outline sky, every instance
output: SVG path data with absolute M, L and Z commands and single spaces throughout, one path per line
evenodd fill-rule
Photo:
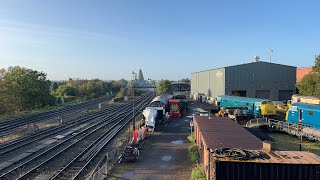
M 262 61 L 269 61 L 270 55 L 270 48 L 273 49 L 272 62 L 300 67 L 313 66 L 315 54 L 320 54 L 320 17 L 319 13 L 320 1 L 316 0 L 301 1 L 295 0 L 270 0 L 266 1 L 248 0 L 235 1 L 227 0 L 196 1 L 180 0 L 99 0 L 92 1 L 76 0 L 57 0 L 53 1 L 33 0 L 0 0 L 0 68 L 6 68 L 10 66 L 21 66 L 46 72 L 50 80 L 64 80 L 70 78 L 92 79 L 97 78 L 105 80 L 118 79 L 132 79 L 132 71 L 142 70 L 145 78 L 154 80 L 163 79 L 178 80 L 184 78 L 190 78 L 193 72 L 233 65 L 254 62 L 254 56 L 260 56 Z

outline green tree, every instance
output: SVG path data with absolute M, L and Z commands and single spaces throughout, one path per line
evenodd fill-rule
M 46 79 L 46 74 L 42 72 L 39 72 L 35 70 L 24 68 L 17 66 L 15 67 L 9 67 L 4 74 L 3 79 L 5 86 L 10 89 L 11 93 L 14 94 L 15 99 L 19 102 L 19 110 L 24 109 L 24 110 L 42 107 L 47 105 L 51 105 L 55 103 L 55 99 L 50 94 L 50 88 L 51 82 Z
M 315 58 L 315 65 L 313 67 L 313 71 L 317 73 L 320 73 L 320 54 L 318 55 L 316 55 Z
M 299 89 L 299 93 L 303 95 L 311 96 L 315 96 L 317 94 L 316 91 L 316 87 L 317 87 L 319 83 L 317 83 L 317 79 L 319 79 L 317 74 L 311 73 L 310 73 L 303 78 L 299 84 L 297 84 L 297 88 Z
M 110 84 L 110 90 L 115 93 L 120 91 L 121 87 L 119 83 L 116 81 L 111 81 Z
M 119 86 L 124 88 L 128 86 L 128 81 L 124 79 L 120 79 L 117 83 L 119 84 Z
M 0 78 L 0 115 L 10 113 L 18 110 L 21 109 L 21 106 L 18 100 L 11 90 L 10 89 L 10 88 L 6 83 L 3 78 Z M 1 74 L 0 72 L 0 77 L 5 77 Z
M 315 79 L 316 83 L 316 86 L 315 84 L 313 96 L 320 98 L 320 76 L 318 73 L 316 77 L 315 76 L 316 81 Z
M 56 94 L 59 98 L 69 96 L 76 96 L 78 93 L 78 89 L 75 87 L 68 85 L 60 85 L 56 91 Z
M 159 94 L 165 92 L 172 93 L 172 86 L 170 81 L 168 80 L 161 80 L 158 85 L 157 87 L 157 91 Z
M 190 83 L 190 79 L 188 78 L 183 78 L 185 79 L 181 79 L 180 82 Z
M 52 85 L 52 90 L 55 91 L 59 86 L 57 82 L 53 82 Z
M 299 89 L 299 93 L 303 95 L 319 97 L 320 99 L 320 55 L 317 55 L 315 58 L 315 64 L 313 67 L 313 72 L 307 75 L 303 78 L 299 84 L 297 84 L 297 88 Z
M 94 80 L 90 80 L 80 86 L 79 87 L 79 92 L 81 96 L 84 96 L 92 98 L 98 97 L 105 94 L 106 90 L 105 83 L 103 81 L 96 79 Z

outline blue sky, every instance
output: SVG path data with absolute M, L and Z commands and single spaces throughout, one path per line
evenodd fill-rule
M 50 80 L 61 80 L 69 78 L 83 78 L 87 79 L 98 78 L 106 80 L 123 78 L 132 79 L 131 71 L 142 68 L 145 78 L 156 79 L 167 79 L 176 80 L 190 76 L 191 72 L 232 65 L 252 62 L 255 55 L 260 56 L 263 61 L 269 61 L 269 48 L 274 49 L 273 62 L 301 67 L 311 66 L 314 62 L 314 56 L 320 53 L 320 17 L 319 13 L 320 1 L 313 0 L 307 1 L 288 0 L 278 1 L 274 0 L 264 1 L 251 0 L 231 1 L 151 0 L 109 0 L 105 1 L 59 0 L 52 1 L 34 0 L 0 0 L 0 67 L 5 67 L 18 65 L 46 72 Z

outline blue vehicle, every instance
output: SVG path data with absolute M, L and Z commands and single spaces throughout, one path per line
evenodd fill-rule
M 285 122 L 290 123 L 302 124 L 302 125 L 311 127 L 315 129 L 319 129 L 320 131 L 320 105 L 311 104 L 299 103 L 293 103 L 290 107 L 287 113 L 287 118 L 286 116 L 287 121 Z
M 234 96 L 230 96 L 222 95 L 217 98 L 217 104 L 216 104 L 218 108 L 233 109 L 241 109 L 243 115 L 250 114 L 250 113 L 257 117 L 270 116 L 276 115 L 276 110 L 271 100 L 265 99 L 253 98 Z

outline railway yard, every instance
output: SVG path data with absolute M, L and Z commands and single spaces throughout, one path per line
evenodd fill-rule
M 32 133 L 36 130 L 42 129 L 42 126 L 46 127 L 51 126 L 57 125 L 59 123 L 66 122 L 70 119 L 78 117 L 88 112 L 92 109 L 96 109 L 98 104 L 106 101 L 111 99 L 108 97 L 106 98 L 102 98 L 93 100 L 75 105 L 63 107 L 44 112 L 37 114 L 5 121 L 0 123 L 0 137 L 1 141 L 5 141 L 6 138 L 11 137 L 12 140 L 12 134 L 19 135 L 24 135 L 28 133 L 30 129 Z
M 231 3 L 226 1 L 69 1 L 31 1 L 16 2 L 12 1 L 2 1 L 0 8 L 0 180 L 197 180 L 320 180 L 320 58 L 319 35 L 320 27 L 318 15 L 320 1 L 307 2 L 257 1 L 240 1 Z
M 125 127 L 132 120 L 133 112 L 133 102 L 129 102 L 122 105 L 109 105 L 105 108 L 99 111 L 89 113 L 69 120 L 57 126 L 40 130 L 36 133 L 30 134 L 12 141 L 1 143 L 0 148 L 0 179 L 73 179 L 86 177 L 90 177 L 92 172 L 104 162 L 106 152 L 114 136 Z M 41 121 L 64 114 L 83 107 L 82 105 L 77 105 L 73 107 L 63 108 L 59 110 L 41 114 L 35 116 L 13 121 L 4 122 L 1 128 L 3 137 L 4 136 L 17 131 L 10 131 L 31 123 L 38 123 Z M 142 97 L 135 98 L 135 107 L 137 114 L 142 111 L 154 95 L 151 91 Z M 96 101 L 84 105 L 85 107 L 91 103 L 97 105 Z M 99 102 L 105 101 L 107 99 L 100 99 Z
M 214 106 L 188 98 L 186 99 L 166 93 L 156 96 L 154 92 L 147 91 L 143 94 L 126 102 L 108 104 L 109 98 L 104 98 L 23 118 L 2 122 L 1 127 L 1 136 L 3 140 L 0 146 L 0 179 L 101 179 L 105 178 L 116 179 L 190 179 L 191 170 L 195 165 L 190 162 L 188 152 L 192 143 L 187 138 L 190 134 L 190 120 L 195 121 L 197 125 L 195 137 L 200 155 L 199 163 L 203 165 L 207 179 L 224 179 L 224 169 L 212 169 L 212 162 L 218 163 L 222 160 L 212 153 L 207 154 L 202 149 L 204 144 L 211 151 L 216 151 L 217 146 L 210 144 L 210 139 L 216 139 L 215 144 L 221 140 L 220 148 L 235 148 L 238 152 L 240 148 L 266 153 L 277 158 L 269 160 L 258 156 L 262 160 L 238 160 L 242 167 L 247 167 L 243 162 L 252 163 L 263 163 L 272 169 L 272 163 L 278 163 L 277 168 L 288 168 L 286 164 L 299 163 L 295 168 L 306 168 L 297 176 L 308 177 L 307 179 L 318 179 L 319 166 L 315 166 L 320 160 L 317 142 L 311 142 L 304 138 L 303 142 L 294 136 L 253 127 L 242 128 L 248 125 L 225 117 L 216 117 L 221 113 L 211 114 Z M 44 126 L 39 128 L 39 124 L 52 123 L 56 124 L 51 126 Z M 21 135 L 10 140 L 5 139 L 15 134 Z M 239 172 L 232 170 L 233 177 L 239 176 Z M 133 115 L 135 119 L 135 131 L 132 130 Z M 305 171 L 315 171 L 310 176 L 306 176 Z M 97 109 L 99 103 L 105 103 L 102 109 Z M 222 162 L 233 163 L 230 159 L 223 159 Z M 277 177 L 281 175 L 281 171 L 274 171 Z M 292 161 L 291 158 L 301 158 L 301 161 Z M 259 179 L 270 179 L 270 175 Z M 282 159 L 287 157 L 282 154 L 287 153 L 289 159 Z M 242 173 L 254 173 L 249 170 Z M 286 175 L 277 179 L 286 179 Z M 31 130 L 35 132 L 23 133 Z M 265 143 L 269 149 L 265 150 Z M 236 102 L 233 97 L 231 102 Z M 214 124 L 221 121 L 222 124 Z M 287 169 L 293 172 L 295 169 Z M 314 152 L 309 154 L 305 151 Z M 133 152 L 135 148 L 138 153 Z
M 108 103 L 112 98 L 102 98 L 75 105 L 12 120 L 1 122 L 0 167 L 0 179 L 88 179 L 93 180 L 109 178 L 117 179 L 197 179 L 190 174 L 192 168 L 199 168 L 204 170 L 202 179 L 212 179 L 219 180 L 228 177 L 244 179 L 286 179 L 296 177 L 300 179 L 319 179 L 320 165 L 319 148 L 317 130 L 307 134 L 301 133 L 310 131 L 310 126 L 288 124 L 284 116 L 279 114 L 270 100 L 264 99 L 222 95 L 218 97 L 214 103 L 206 103 L 198 96 L 191 98 L 185 92 L 165 93 L 156 94 L 154 91 L 146 90 L 138 96 L 118 102 Z M 241 170 L 254 165 L 258 170 L 246 170 L 240 171 L 234 168 L 236 164 Z M 190 155 L 190 149 L 194 145 L 197 149 L 197 155 Z M 190 133 L 195 137 L 194 142 L 190 140 Z M 195 162 L 191 160 L 191 156 L 198 158 Z M 273 169 L 273 174 L 269 175 L 267 171 Z M 282 173 L 283 169 L 287 169 L 289 173 Z M 295 102 L 291 102 L 292 106 L 296 106 Z M 294 108 L 289 108 L 288 113 Z

